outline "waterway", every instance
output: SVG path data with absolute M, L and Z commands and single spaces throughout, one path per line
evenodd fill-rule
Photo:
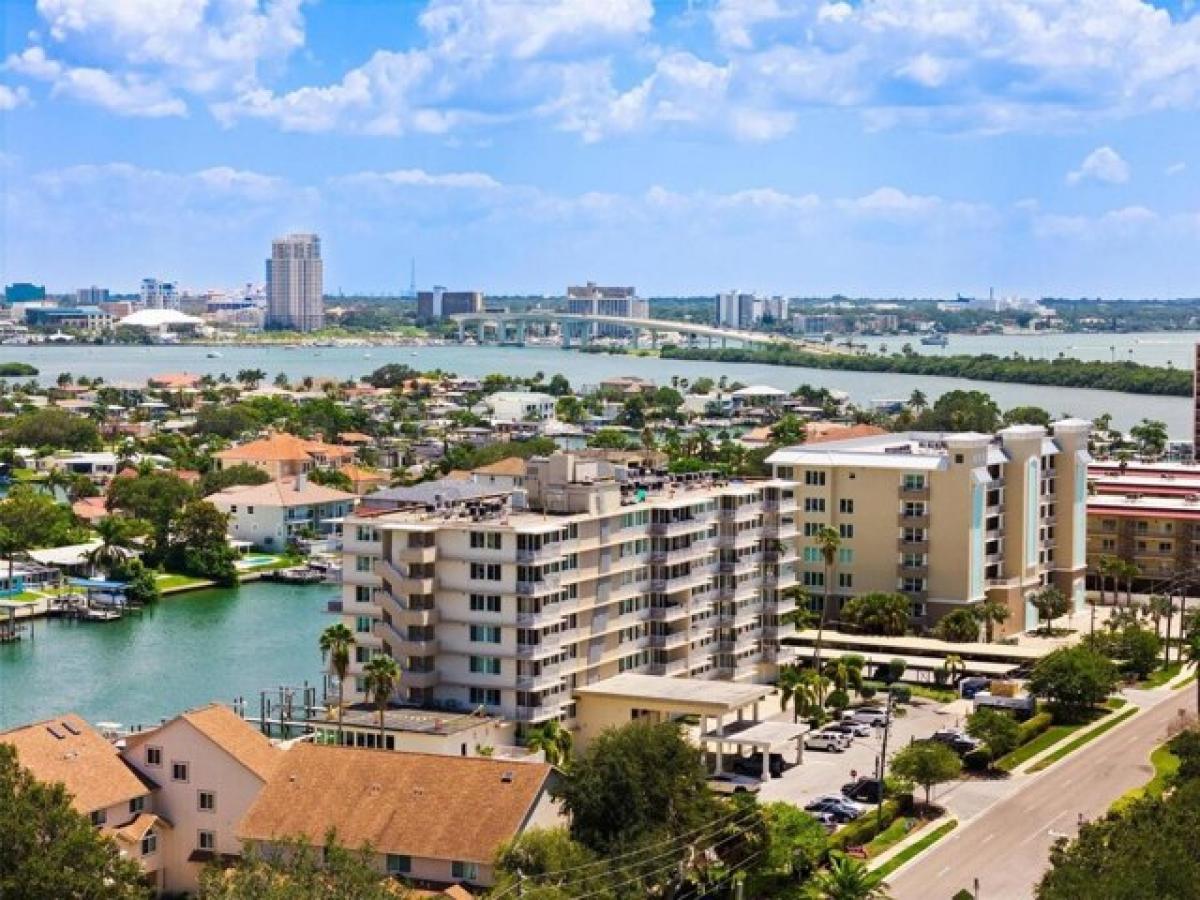
M 51 382 L 61 371 L 102 377 L 111 382 L 143 382 L 148 376 L 169 371 L 235 375 L 239 369 L 260 368 L 271 378 L 281 371 L 293 380 L 308 375 L 316 377 L 357 378 L 388 362 L 404 363 L 422 370 L 439 369 L 476 377 L 496 372 L 525 376 L 563 372 L 575 386 L 594 384 L 611 375 L 639 375 L 665 384 L 674 376 L 691 379 L 726 375 L 731 381 L 775 386 L 790 391 L 802 383 L 846 391 L 858 404 L 886 398 L 905 398 L 918 388 L 932 400 L 952 389 L 974 389 L 989 392 L 1001 406 L 1039 405 L 1054 415 L 1067 414 L 1089 418 L 1110 412 L 1118 428 L 1127 429 L 1145 417 L 1165 421 L 1172 438 L 1191 438 L 1191 403 L 1187 398 L 1146 396 L 1093 390 L 969 381 L 962 379 L 809 369 L 747 364 L 716 365 L 703 362 L 589 354 L 544 347 L 463 346 L 298 348 L 262 346 L 221 348 L 221 358 L 210 359 L 204 346 L 42 346 L 0 346 L 0 361 L 26 361 L 38 367 L 42 381 Z M 924 352 L 1013 354 L 1049 358 L 1062 354 L 1082 359 L 1129 359 L 1148 364 L 1190 368 L 1198 332 L 1166 332 L 1162 333 L 951 336 L 949 348 L 923 347 L 913 340 L 914 348 Z M 905 341 L 900 338 L 876 339 L 895 352 Z
M 340 589 L 334 585 L 293 586 L 254 581 L 236 588 L 195 591 L 168 597 L 144 611 L 107 624 L 40 619 L 33 623 L 33 636 L 0 647 L 0 730 L 63 712 L 74 711 L 88 720 L 150 725 L 190 707 L 213 701 L 231 702 L 236 696 L 246 696 L 256 710 L 258 691 L 307 681 L 320 685 L 322 668 L 317 642 L 320 631 L 334 620 L 326 611 L 327 600 L 336 599 Z

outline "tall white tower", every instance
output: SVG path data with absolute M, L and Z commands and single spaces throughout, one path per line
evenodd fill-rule
M 292 330 L 306 332 L 322 328 L 324 323 L 323 284 L 323 265 L 321 257 L 319 236 L 312 234 L 290 234 L 273 241 L 271 257 L 266 261 L 267 307 L 266 327 L 270 329 Z

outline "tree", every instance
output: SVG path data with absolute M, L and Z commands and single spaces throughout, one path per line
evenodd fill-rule
M 420 373 L 408 366 L 401 364 L 393 363 L 377 368 L 365 380 L 374 387 L 395 389 L 404 387 L 415 379 L 420 377 Z
M 866 865 L 841 853 L 834 853 L 826 870 L 816 874 L 807 887 L 807 896 L 813 900 L 888 900 L 887 886 L 882 873 L 868 869 Z
M 161 600 L 161 592 L 155 572 L 147 568 L 140 558 L 128 556 L 114 563 L 108 571 L 109 578 L 125 583 L 124 592 L 126 597 L 130 602 L 144 605 Z
M 1015 750 L 1020 743 L 1020 727 L 1013 717 L 1002 711 L 983 707 L 972 713 L 967 719 L 967 731 L 969 735 L 981 741 L 987 746 L 989 758 L 989 768 L 999 758 Z
M 251 897 L 261 900 L 326 900 L 352 897 L 356 900 L 404 900 L 410 893 L 393 879 L 383 876 L 373 864 L 374 854 L 369 846 L 353 851 L 338 844 L 335 832 L 329 832 L 321 848 L 314 848 L 301 839 L 292 838 L 274 842 L 270 853 L 263 853 L 250 844 L 231 868 L 216 859 L 201 871 L 198 900 L 241 900 Z
M 1117 644 L 1117 652 L 1123 663 L 1123 669 L 1136 678 L 1145 679 L 1157 666 L 1162 645 L 1161 641 L 1152 631 L 1135 624 L 1124 627 L 1120 633 Z
M 308 474 L 308 478 L 315 484 L 347 492 L 353 492 L 353 483 L 349 475 L 340 470 L 320 469 L 315 469 Z
M 1167 427 L 1163 421 L 1144 419 L 1130 429 L 1129 434 L 1137 443 L 1139 451 L 1144 457 L 1158 457 L 1165 451 L 1168 439 Z
M 793 446 L 803 443 L 807 436 L 806 422 L 793 414 L 789 413 L 782 416 L 771 428 L 771 443 L 778 446 Z
M 962 772 L 962 762 L 956 753 L 946 745 L 936 741 L 917 741 L 899 751 L 892 760 L 891 769 L 893 774 L 922 786 L 925 792 L 925 806 L 927 812 L 930 805 L 932 788 L 936 785 L 955 780 Z
M 841 542 L 840 533 L 835 529 L 828 526 L 821 526 L 815 537 L 815 544 L 821 555 L 824 564 L 823 583 L 823 595 L 818 625 L 818 634 L 814 644 L 813 669 L 817 672 L 821 671 L 821 653 L 824 629 L 830 605 L 831 597 L 833 568 Z M 823 692 L 818 681 L 819 699 L 823 701 Z
M 823 826 L 797 806 L 786 802 L 770 802 L 762 805 L 761 809 L 766 821 L 768 833 L 768 845 L 761 867 L 768 872 L 783 872 L 801 876 L 813 871 L 823 858 L 828 845 L 828 836 Z
M 933 405 L 919 416 L 917 424 L 921 430 L 957 431 L 973 431 L 983 433 L 991 433 L 997 430 L 1001 420 L 999 407 L 989 395 L 980 391 L 953 390 L 941 395 Z
M 1045 633 L 1051 633 L 1053 620 L 1067 614 L 1072 609 L 1071 600 L 1062 591 L 1052 585 L 1048 585 L 1036 592 L 1029 600 L 1038 612 L 1040 621 L 1045 622 Z
M 114 478 L 110 484 L 106 500 L 106 507 L 109 511 L 120 510 L 150 523 L 153 536 L 150 559 L 157 562 L 164 558 L 170 547 L 172 526 L 186 503 L 193 499 L 194 492 L 191 486 L 176 475 L 166 472 L 154 472 L 147 474 Z
M 323 659 L 328 656 L 330 667 L 338 680 L 338 706 L 337 711 L 338 733 L 338 745 L 342 745 L 344 709 L 344 688 L 350 664 L 351 650 L 356 642 L 352 633 L 342 622 L 325 627 L 319 639 L 319 645 Z
M 242 369 L 237 372 L 237 379 L 249 390 L 254 390 L 267 377 L 267 373 L 261 369 L 254 368 L 252 369 Z
M 1126 606 L 1132 606 L 1132 592 L 1134 580 L 1141 574 L 1140 567 L 1134 562 L 1130 560 L 1118 560 L 1116 563 L 1116 574 L 1124 585 L 1126 596 Z
M 560 724 L 556 719 L 545 723 L 532 729 L 526 739 L 526 747 L 534 751 L 541 751 L 547 763 L 557 767 L 569 759 L 572 745 L 571 733 Z
M 380 740 L 382 744 L 386 732 L 385 725 L 385 714 L 391 697 L 399 683 L 401 672 L 398 664 L 391 656 L 379 655 L 372 658 L 363 668 L 365 690 L 372 698 L 377 708 L 379 719 Z
M 1168 620 L 1168 639 L 1169 637 L 1169 618 L 1173 613 L 1173 605 L 1171 599 L 1158 593 L 1148 598 L 1146 609 L 1155 626 L 1155 636 L 1161 638 L 1161 628 L 1164 617 Z
M 49 406 L 37 410 L 20 414 L 12 418 L 3 429 L 3 439 L 6 444 L 18 447 L 44 447 L 80 451 L 101 449 L 101 440 L 96 424 L 89 419 L 73 414 L 58 406 Z
M 911 601 L 903 594 L 893 593 L 871 592 L 857 596 L 846 602 L 841 611 L 842 621 L 856 627 L 862 634 L 897 636 L 903 635 L 907 629 L 911 612 Z
M 198 435 L 207 436 L 214 436 L 231 439 L 238 437 L 244 433 L 259 427 L 264 423 L 264 419 L 256 413 L 255 408 L 243 403 L 226 404 L 220 403 L 210 403 L 203 406 L 197 411 L 193 432 Z
M 1005 425 L 1028 424 L 1044 426 L 1050 425 L 1051 417 L 1047 410 L 1034 406 L 1021 406 L 1010 409 L 1004 413 L 1003 420 Z
M 567 378 L 560 373 L 555 373 L 550 379 L 546 387 L 546 392 L 551 395 L 557 397 L 565 397 L 571 393 L 571 387 Z
M 607 854 L 649 839 L 667 840 L 691 832 L 715 818 L 718 808 L 706 785 L 706 775 L 700 750 L 685 738 L 676 722 L 651 724 L 635 721 L 622 727 L 604 730 L 576 759 L 559 792 L 565 811 L 570 815 L 572 836 L 597 853 Z
M 947 679 L 952 685 L 965 674 L 965 664 L 961 656 L 957 654 L 948 654 L 943 661 L 943 670 L 946 674 Z
M 87 554 L 89 564 L 109 573 L 133 553 L 133 545 L 136 539 L 148 533 L 149 525 L 142 520 L 116 515 L 110 515 L 98 521 L 94 526 L 101 543 Z
M 519 896 L 528 900 L 565 900 L 572 897 L 592 897 L 609 900 L 614 896 L 609 887 L 612 868 L 585 845 L 573 839 L 565 827 L 553 828 L 529 828 L 498 849 L 495 862 L 497 882 L 493 890 L 493 896 Z M 571 873 L 567 879 L 560 877 L 542 878 L 555 873 Z
M 265 470 L 250 464 L 243 463 L 209 471 L 202 476 L 199 483 L 199 493 L 204 497 L 237 485 L 253 486 L 267 483 L 271 480 L 269 474 Z
M 41 783 L 20 765 L 14 748 L 0 741 L 0 896 L 33 900 L 58 900 L 64 898 L 119 900 L 148 900 L 152 893 L 144 886 L 138 864 L 122 855 L 115 841 L 99 832 L 85 815 L 76 812 L 64 785 Z
M 207 501 L 194 500 L 187 503 L 179 514 L 174 527 L 167 559 L 170 566 L 175 570 L 191 576 L 212 580 L 224 585 L 237 584 L 236 553 L 230 545 L 227 536 L 229 516 Z
M 994 629 L 996 625 L 1003 624 L 1010 617 L 1010 611 L 1007 605 L 1001 601 L 989 598 L 974 606 L 972 610 L 977 620 L 983 625 L 985 632 L 985 640 L 990 643 L 994 638 Z
M 1103 702 L 1117 685 L 1117 672 L 1112 662 L 1105 656 L 1084 645 L 1055 650 L 1036 662 L 1032 670 L 1028 685 L 1029 693 L 1048 701 L 1054 706 L 1056 715 L 1067 721 L 1078 721 L 1094 706 Z
M 971 609 L 965 608 L 960 608 L 954 610 L 942 617 L 934 627 L 934 635 L 944 641 L 955 643 L 964 643 L 977 641 L 979 636 L 979 620 Z
M 1182 649 L 1184 661 L 1196 667 L 1196 675 L 1200 676 L 1200 631 L 1193 629 L 1186 638 Z M 1195 677 L 1196 689 L 1196 701 L 1197 715 L 1200 715 L 1200 677 Z

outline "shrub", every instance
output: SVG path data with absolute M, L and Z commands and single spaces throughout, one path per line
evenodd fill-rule
M 838 849 L 867 844 L 902 814 L 902 806 L 898 800 L 886 800 L 882 805 L 882 818 L 873 809 L 865 813 L 857 819 L 847 824 L 836 832 L 830 840 L 831 846 Z M 911 794 L 909 798 L 911 809 Z
M 826 700 L 826 706 L 835 709 L 842 710 L 849 706 L 850 698 L 846 691 L 840 690 L 831 691 Z
M 892 684 L 888 689 L 897 704 L 907 704 L 911 702 L 912 694 L 911 688 L 907 685 L 899 684 Z
M 877 692 L 877 689 L 872 682 L 864 682 L 862 687 L 858 691 L 859 695 L 865 700 L 869 700 L 876 696 Z
M 867 680 L 862 683 L 862 686 L 859 692 L 870 690 L 874 695 L 886 690 L 887 685 L 883 682 L 878 680 Z
M 1018 737 L 1020 745 L 1024 745 L 1048 729 L 1053 723 L 1053 717 L 1051 713 L 1038 713 L 1020 725 Z
M 963 757 L 964 766 L 971 771 L 983 771 L 987 770 L 990 764 L 991 754 L 989 750 L 984 747 L 980 747 L 966 753 Z

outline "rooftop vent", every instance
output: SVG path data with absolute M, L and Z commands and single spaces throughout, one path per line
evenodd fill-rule
M 502 783 L 512 783 L 514 779 L 514 775 L 511 770 L 507 770 L 502 774 L 501 779 Z

